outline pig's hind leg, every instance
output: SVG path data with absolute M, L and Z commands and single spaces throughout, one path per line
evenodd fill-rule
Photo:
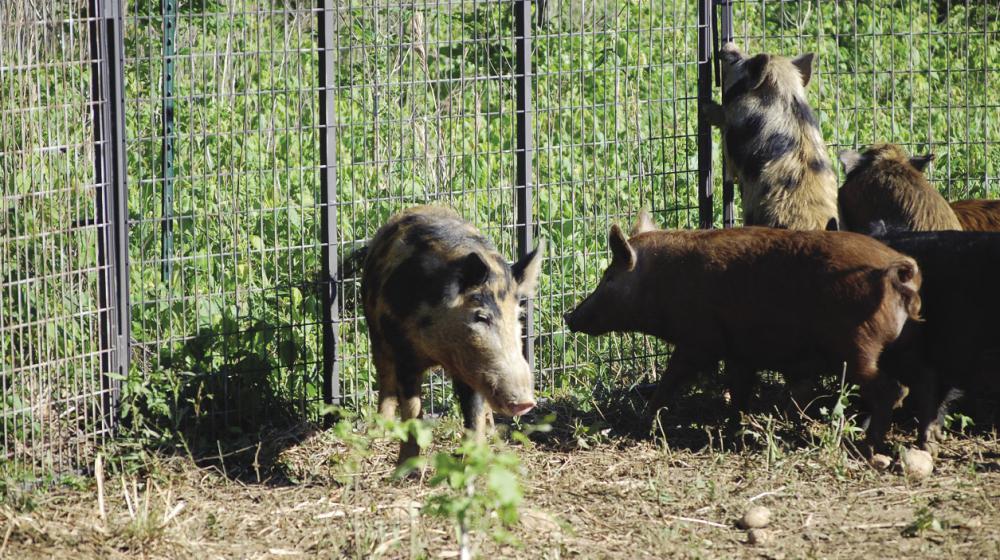
M 885 437 L 891 421 L 892 410 L 905 394 L 902 386 L 889 376 L 879 374 L 876 360 L 862 358 L 853 363 L 848 363 L 847 373 L 848 379 L 859 384 L 860 388 L 860 396 L 870 411 L 870 419 L 866 432 L 864 453 L 869 457 L 883 450 Z
M 399 394 L 395 367 L 392 359 L 381 349 L 376 346 L 373 350 L 373 356 L 377 377 L 379 391 L 378 396 L 378 408 L 379 414 L 383 419 L 390 420 L 395 418 L 399 403 Z

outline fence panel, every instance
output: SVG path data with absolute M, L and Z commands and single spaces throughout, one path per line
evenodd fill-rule
M 121 154 L 113 132 L 114 46 L 108 39 L 118 17 L 113 2 L 69 3 L 41 3 L 7 2 L 0 4 L 0 152 L 0 418 L 7 475 L 71 470 L 91 461 L 96 447 L 114 428 L 115 382 L 104 373 L 114 371 L 127 357 L 119 352 L 125 331 L 119 329 L 118 271 L 125 270 L 116 257 L 117 227 L 116 199 Z
M 336 17 L 336 98 L 339 253 L 346 256 L 372 236 L 391 214 L 413 204 L 435 202 L 450 205 L 483 230 L 509 259 L 515 256 L 516 122 L 516 81 L 514 9 L 518 3 L 506 0 L 463 1 L 459 0 L 373 1 L 340 2 Z M 358 271 L 345 275 L 341 288 L 340 352 L 342 388 L 346 403 L 373 403 L 374 375 L 359 295 Z M 428 407 L 431 412 L 450 407 L 448 385 L 436 374 L 429 381 Z
M 648 337 L 616 336 L 600 339 L 568 333 L 561 318 L 595 287 L 607 262 L 607 232 L 615 221 L 627 229 L 640 207 L 651 209 L 655 220 L 664 227 L 698 227 L 698 5 L 691 2 L 631 2 L 554 0 L 546 3 L 547 14 L 535 32 L 535 205 L 540 233 L 553 241 L 539 292 L 537 322 L 537 376 L 540 389 L 575 388 L 588 394 L 595 382 L 621 387 L 654 372 L 665 353 L 663 345 Z
M 648 337 L 616 336 L 597 339 L 566 333 L 561 317 L 595 286 L 607 261 L 606 234 L 612 222 L 627 226 L 643 206 L 665 227 L 694 227 L 740 221 L 723 215 L 730 191 L 707 166 L 709 137 L 699 133 L 698 102 L 706 96 L 710 46 L 699 17 L 715 5 L 715 25 L 731 22 L 736 42 L 751 52 L 818 53 L 809 95 L 831 150 L 885 140 L 939 153 L 930 177 L 950 198 L 1000 197 L 1000 104 L 990 95 L 1000 70 L 1000 15 L 987 1 L 905 0 L 889 3 L 742 0 L 633 2 L 569 0 L 225 0 L 210 2 L 127 0 L 123 30 L 116 24 L 118 0 L 92 0 L 84 12 L 60 2 L 3 2 L 0 9 L 0 95 L 0 377 L 5 458 L 59 467 L 81 463 L 110 428 L 116 387 L 104 373 L 126 367 L 128 327 L 133 329 L 124 414 L 140 411 L 177 427 L 246 428 L 260 421 L 315 419 L 324 398 L 357 407 L 373 402 L 374 376 L 360 303 L 357 265 L 349 258 L 393 212 L 417 203 L 449 204 L 485 231 L 511 260 L 544 235 L 551 243 L 530 325 L 539 391 L 590 396 L 596 386 L 621 387 L 657 373 L 668 349 Z M 449 385 L 437 374 L 429 379 L 428 411 L 449 409 Z M 124 89 L 118 94 L 118 40 L 124 30 Z M 128 176 L 128 231 L 125 224 L 123 168 Z M 127 168 L 118 148 L 127 140 Z
M 126 91 L 130 189 L 132 314 L 136 379 L 152 389 L 146 396 L 148 413 L 178 425 L 229 430 L 315 417 L 322 398 L 322 201 L 319 145 L 317 15 L 314 2 L 283 1 L 165 2 L 158 0 L 129 0 L 126 24 Z

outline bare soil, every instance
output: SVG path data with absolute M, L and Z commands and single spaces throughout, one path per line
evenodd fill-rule
M 665 432 L 688 434 L 665 441 L 603 426 L 598 416 L 561 417 L 552 432 L 525 446 L 498 436 L 493 447 L 515 453 L 521 461 L 524 498 L 518 522 L 500 542 L 486 529 L 473 536 L 474 556 L 486 558 L 995 558 L 1000 557 L 1000 448 L 995 431 L 952 437 L 943 444 L 932 476 L 922 481 L 907 480 L 896 466 L 880 472 L 841 450 L 783 433 L 822 432 L 823 426 L 776 424 L 770 415 L 751 417 L 738 443 L 673 420 Z M 457 534 L 448 520 L 424 515 L 420 508 L 437 489 L 422 479 L 393 480 L 395 444 L 386 438 L 373 438 L 361 428 L 349 437 L 331 431 L 301 428 L 268 434 L 254 445 L 208 457 L 148 455 L 139 470 L 106 465 L 100 490 L 94 477 L 7 497 L 0 509 L 0 556 L 12 558 L 445 558 L 458 557 Z M 768 507 L 772 518 L 757 544 L 748 544 L 749 534 L 736 523 L 751 504 Z M 447 418 L 436 427 L 434 449 L 452 449 L 460 437 L 456 421 Z

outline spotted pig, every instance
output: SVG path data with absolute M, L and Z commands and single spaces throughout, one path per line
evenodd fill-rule
M 516 417 L 534 408 L 533 375 L 522 353 L 520 312 L 521 299 L 533 296 L 537 283 L 544 249 L 543 244 L 511 266 L 479 231 L 447 207 L 417 206 L 393 216 L 376 234 L 368 247 L 362 278 L 362 295 L 379 386 L 379 414 L 392 418 L 398 409 L 403 420 L 421 416 L 421 387 L 425 371 L 440 365 L 452 379 L 466 428 L 482 438 L 491 409 Z M 400 462 L 420 452 L 412 439 L 401 446 Z
M 722 127 L 723 147 L 728 161 L 726 180 L 737 180 L 742 192 L 744 224 L 803 230 L 837 229 L 838 219 L 836 177 L 827 155 L 817 120 L 806 99 L 804 89 L 811 79 L 813 54 L 805 54 L 792 59 L 770 54 L 745 55 L 733 43 L 726 43 L 719 53 L 723 64 L 724 89 L 722 106 L 711 104 L 705 110 L 711 124 Z

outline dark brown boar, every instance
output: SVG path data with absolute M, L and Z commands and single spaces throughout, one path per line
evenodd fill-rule
M 951 206 L 961 224 L 963 230 L 970 231 L 993 232 L 1000 232 L 1000 200 L 964 200 L 951 202 Z
M 918 445 L 930 449 L 940 429 L 949 398 L 956 390 L 982 393 L 1000 391 L 1000 339 L 996 326 L 1000 311 L 1000 293 L 997 289 L 997 280 L 1000 276 L 1000 232 L 948 232 L 907 232 L 877 233 L 877 237 L 892 248 L 915 258 L 919 264 L 923 278 L 921 293 L 923 322 L 909 321 L 898 340 L 887 346 L 880 360 L 880 369 L 909 388 L 908 404 L 912 403 L 918 418 Z
M 920 274 L 915 261 L 866 236 L 844 232 L 804 232 L 753 227 L 728 230 L 652 231 L 640 226 L 630 240 L 615 225 L 608 236 L 613 259 L 596 290 L 565 318 L 570 330 L 597 336 L 614 331 L 653 334 L 676 347 L 649 406 L 652 412 L 662 407 L 679 386 L 689 381 L 697 372 L 715 369 L 719 360 L 727 360 L 727 370 L 738 371 L 745 384 L 751 384 L 757 370 L 802 371 L 819 364 L 833 371 L 846 362 L 848 379 L 861 386 L 861 395 L 874 412 L 868 433 L 869 449 L 881 443 L 900 389 L 896 382 L 880 375 L 876 362 L 884 346 L 896 339 L 908 318 L 918 317 Z M 745 387 L 733 389 L 735 394 L 746 394 Z
M 873 222 L 881 220 L 889 228 L 915 231 L 961 230 L 962 226 L 946 200 L 928 181 L 923 172 L 926 167 L 935 157 L 931 154 L 912 158 L 895 144 L 875 144 L 861 152 L 850 150 L 840 151 L 839 157 L 846 175 L 846 179 L 838 194 L 842 229 L 857 232 L 867 232 Z
M 838 229 L 837 181 L 815 116 L 806 99 L 804 88 L 811 79 L 813 54 L 809 53 L 792 59 L 772 54 L 746 55 L 730 42 L 719 51 L 723 66 L 724 84 L 722 105 L 710 104 L 706 110 L 707 119 L 722 129 L 723 148 L 727 158 L 727 179 L 739 181 L 743 205 L 744 224 L 805 230 Z
M 543 244 L 516 264 L 510 266 L 487 239 L 450 209 L 433 206 L 417 206 L 393 216 L 376 234 L 368 247 L 362 279 L 362 295 L 379 385 L 379 413 L 385 417 L 393 417 L 398 407 L 403 420 L 421 416 L 421 386 L 426 369 L 440 365 L 452 379 L 466 427 L 480 437 L 484 434 L 489 408 L 511 416 L 524 414 L 534 406 L 533 375 L 522 353 L 520 313 L 521 300 L 534 294 L 542 260 Z M 411 440 L 401 447 L 400 462 L 420 452 Z

